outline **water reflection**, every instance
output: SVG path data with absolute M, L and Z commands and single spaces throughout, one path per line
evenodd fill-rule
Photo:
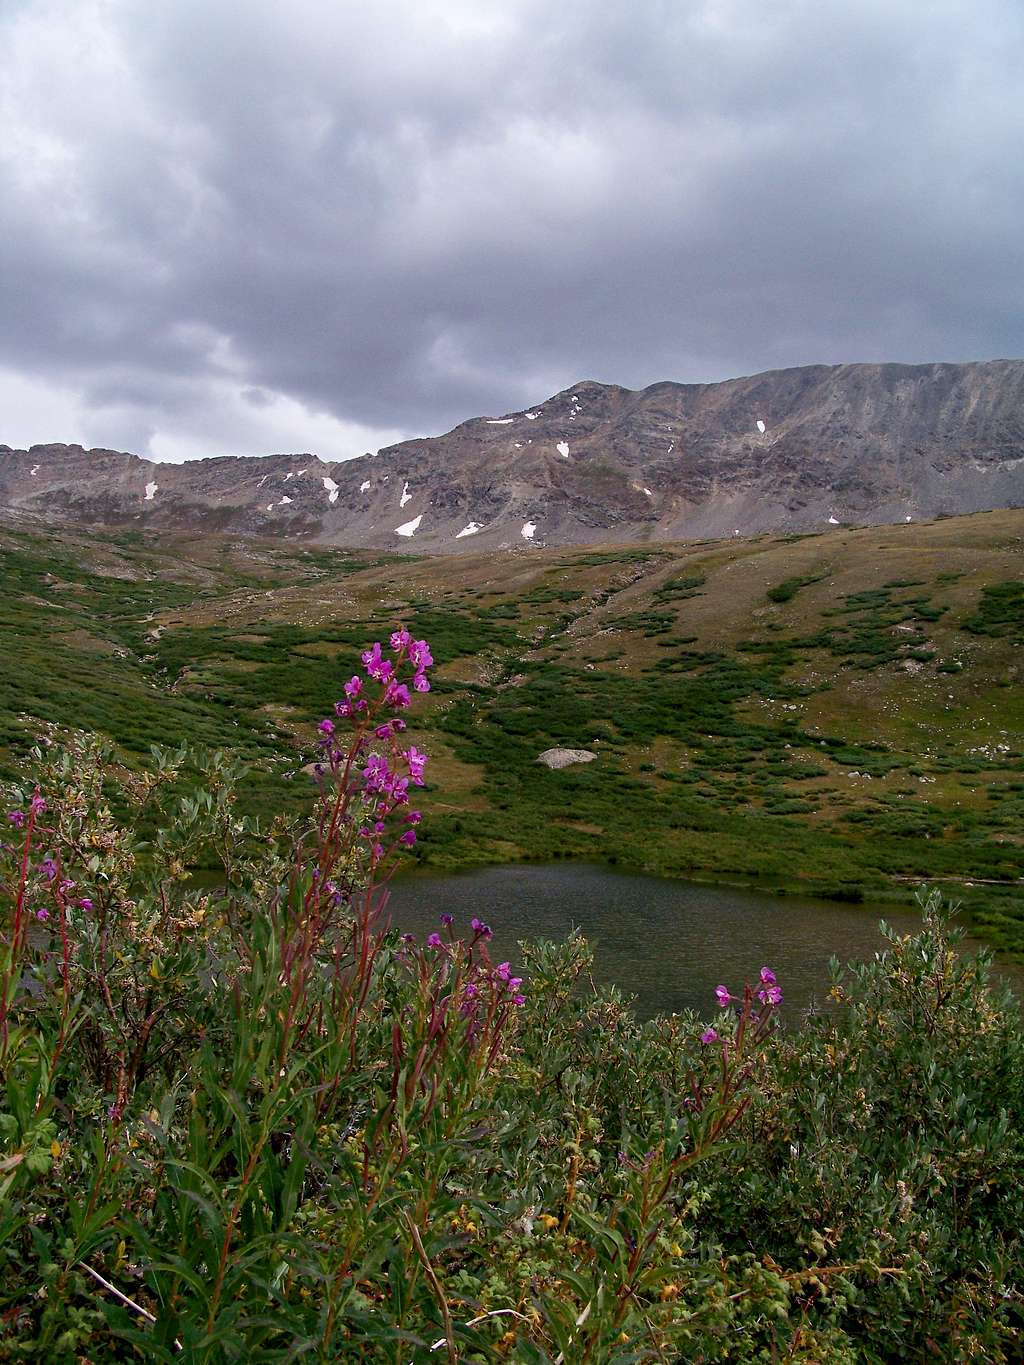
M 774 968 L 784 989 L 788 1017 L 823 999 L 828 986 L 828 959 L 835 954 L 843 961 L 869 959 L 885 945 L 877 929 L 880 917 L 900 932 L 913 932 L 921 925 L 918 914 L 797 897 L 775 897 L 755 892 L 618 873 L 600 865 L 501 866 L 453 875 L 417 874 L 394 883 L 389 907 L 394 924 L 421 937 L 437 928 L 440 913 L 452 913 L 463 929 L 476 914 L 493 927 L 492 957 L 516 961 L 518 939 L 562 939 L 573 926 L 580 927 L 596 948 L 597 980 L 615 984 L 636 997 L 637 1011 L 644 1016 L 689 1008 L 712 1014 L 714 988 L 720 981 L 736 989 L 766 964 Z M 1020 994 L 1024 985 L 1024 969 L 1002 968 Z

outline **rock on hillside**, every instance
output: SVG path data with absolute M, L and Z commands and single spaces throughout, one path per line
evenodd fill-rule
M 722 537 L 770 530 L 811 531 L 846 523 L 883 523 L 1024 504 L 1024 360 L 964 364 L 810 366 L 706 385 L 659 383 L 638 392 L 587 380 L 525 411 L 471 419 L 442 436 L 407 441 L 349 461 L 327 464 L 310 454 L 218 458 L 179 465 L 157 464 L 129 454 L 64 445 L 37 445 L 26 451 L 0 446 L 0 508 L 52 522 L 239 532 L 337 544 L 436 553 L 478 548 Z

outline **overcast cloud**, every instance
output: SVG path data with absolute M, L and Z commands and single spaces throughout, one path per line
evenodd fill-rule
M 779 366 L 858 360 L 959 360 L 1024 354 L 1024 7 L 1019 0 L 582 0 L 359 0 L 0 0 L 0 442 L 79 440 L 170 458 L 307 449 L 341 459 L 404 436 L 444 430 L 465 417 L 516 409 L 585 377 L 639 387 L 659 379 L 712 380 Z

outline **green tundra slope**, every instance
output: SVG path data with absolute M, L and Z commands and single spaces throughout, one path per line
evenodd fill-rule
M 7 775 L 36 736 L 61 727 L 95 730 L 114 738 L 128 764 L 145 762 L 150 746 L 191 742 L 234 750 L 253 766 L 247 797 L 258 811 L 302 805 L 315 721 L 328 712 L 363 645 L 401 622 L 430 641 L 438 662 L 436 687 L 416 713 L 416 740 L 433 755 L 430 818 L 424 823 L 420 857 L 438 868 L 523 859 L 604 859 L 651 872 L 870 900 L 906 897 L 920 880 L 950 884 L 981 932 L 1005 950 L 1024 954 L 1024 511 L 1013 510 L 908 525 L 833 530 L 826 534 L 593 550 L 540 549 L 423 559 L 157 533 L 36 532 L 14 525 L 0 529 L 0 648 L 0 760 Z M 555 745 L 592 750 L 597 761 L 555 772 L 536 762 L 539 752 Z

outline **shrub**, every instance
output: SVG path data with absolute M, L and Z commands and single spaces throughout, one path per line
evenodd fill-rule
M 404 728 L 410 685 L 426 690 L 429 649 L 398 630 L 389 656 L 375 645 L 320 728 L 312 811 L 264 824 L 238 813 L 243 771 L 219 754 L 155 753 L 145 772 L 128 773 L 88 740 L 34 756 L 33 782 L 12 800 L 0 871 L 4 913 L 0 961 L 0 1360 L 226 1362 L 463 1360 L 535 1362 L 1015 1359 L 1021 1326 L 1024 1040 L 1016 1010 L 986 985 L 984 960 L 961 959 L 934 897 L 917 938 L 895 938 L 872 965 L 833 976 L 832 1009 L 790 1033 L 777 1027 L 783 993 L 767 966 L 740 993 L 718 986 L 712 1024 L 688 1014 L 639 1023 L 617 991 L 590 987 L 591 951 L 580 937 L 522 947 L 528 986 L 488 955 L 489 926 L 477 915 L 461 934 L 446 916 L 423 944 L 388 928 L 385 891 L 398 857 L 415 844 L 420 813 L 408 809 L 427 762 Z M 191 869 L 212 863 L 220 870 L 201 884 Z

